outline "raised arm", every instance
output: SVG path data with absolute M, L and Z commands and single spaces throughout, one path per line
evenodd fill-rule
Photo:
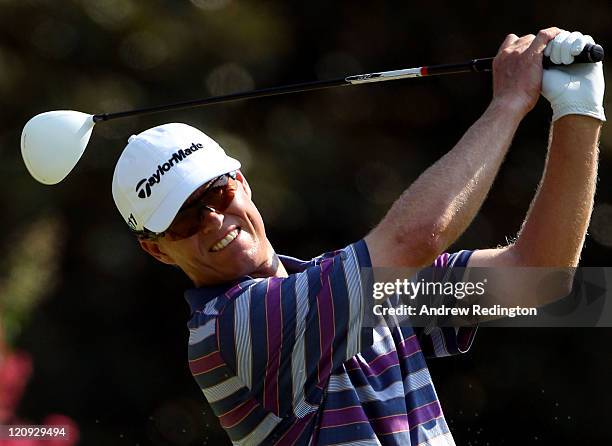
M 556 27 L 539 32 L 537 37 L 529 35 L 520 38 L 510 33 L 502 44 L 493 64 L 493 99 L 481 118 L 469 129 L 453 149 L 425 171 L 398 199 L 380 223 L 365 239 L 369 249 L 373 266 L 420 267 L 428 265 L 462 233 L 476 215 L 490 188 L 521 120 L 534 106 L 539 96 L 542 72 L 541 63 L 543 51 L 548 41 L 560 31 Z
M 585 64 L 547 71 L 544 76 L 543 93 L 553 104 L 553 123 L 544 173 L 535 196 L 516 240 L 512 245 L 503 248 L 475 251 L 471 258 L 468 266 L 505 267 L 577 267 L 591 214 L 595 191 L 598 161 L 598 143 L 601 124 L 605 120 L 603 109 L 604 80 L 602 66 L 598 64 Z M 538 279 L 538 269 L 526 268 L 509 273 L 500 269 L 494 290 L 490 290 L 495 302 L 491 300 L 488 304 L 538 306 L 565 295 L 552 289 L 544 290 L 533 285 Z M 563 50 L 563 45 L 571 35 L 564 33 L 550 46 L 559 45 L 558 51 Z M 512 276 L 513 287 L 502 285 Z M 573 79 L 573 89 L 569 89 L 570 79 Z M 550 270 L 540 270 L 543 275 Z

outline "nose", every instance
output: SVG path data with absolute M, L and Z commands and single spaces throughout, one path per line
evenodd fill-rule
M 224 216 L 223 214 L 215 211 L 214 209 L 207 206 L 201 211 L 200 218 L 201 230 L 203 234 L 207 234 L 211 232 L 218 231 L 222 227 Z

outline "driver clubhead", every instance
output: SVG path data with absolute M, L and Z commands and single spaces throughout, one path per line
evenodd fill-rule
M 21 150 L 23 159 L 28 170 L 35 179 L 43 184 L 50 185 L 56 184 L 63 180 L 73 169 L 81 157 L 88 143 L 95 123 L 92 115 L 76 111 L 64 110 L 58 110 L 39 114 L 31 118 L 24 127 L 21 138 Z

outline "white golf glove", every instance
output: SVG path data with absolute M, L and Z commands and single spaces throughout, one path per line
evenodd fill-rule
M 551 104 L 553 111 L 553 121 L 569 114 L 574 114 L 590 116 L 605 122 L 603 103 L 605 84 L 602 63 L 584 63 L 573 65 L 567 65 L 572 63 L 576 55 L 580 54 L 586 44 L 594 44 L 592 37 L 578 32 L 572 32 L 562 31 L 556 38 L 549 42 L 543 54 L 556 64 L 564 64 L 569 66 L 562 66 L 552 67 L 544 70 L 542 84 L 542 94 Z

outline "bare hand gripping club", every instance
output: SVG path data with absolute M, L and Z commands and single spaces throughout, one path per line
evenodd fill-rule
M 236 93 L 112 113 L 105 113 L 93 115 L 71 110 L 45 112 L 35 116 L 28 121 L 24 127 L 21 139 L 21 148 L 23 159 L 30 173 L 35 179 L 44 184 L 57 184 L 69 174 L 81 157 L 91 136 L 95 123 L 120 118 L 209 105 L 249 99 L 329 88 L 412 78 L 461 73 L 491 71 L 493 58 L 482 58 L 454 64 L 435 65 L 356 75 L 327 80 L 309 82 Z M 579 55 L 574 57 L 574 63 L 594 63 L 604 60 L 604 51 L 600 45 L 587 44 Z M 543 63 L 545 68 L 554 65 L 545 57 Z

